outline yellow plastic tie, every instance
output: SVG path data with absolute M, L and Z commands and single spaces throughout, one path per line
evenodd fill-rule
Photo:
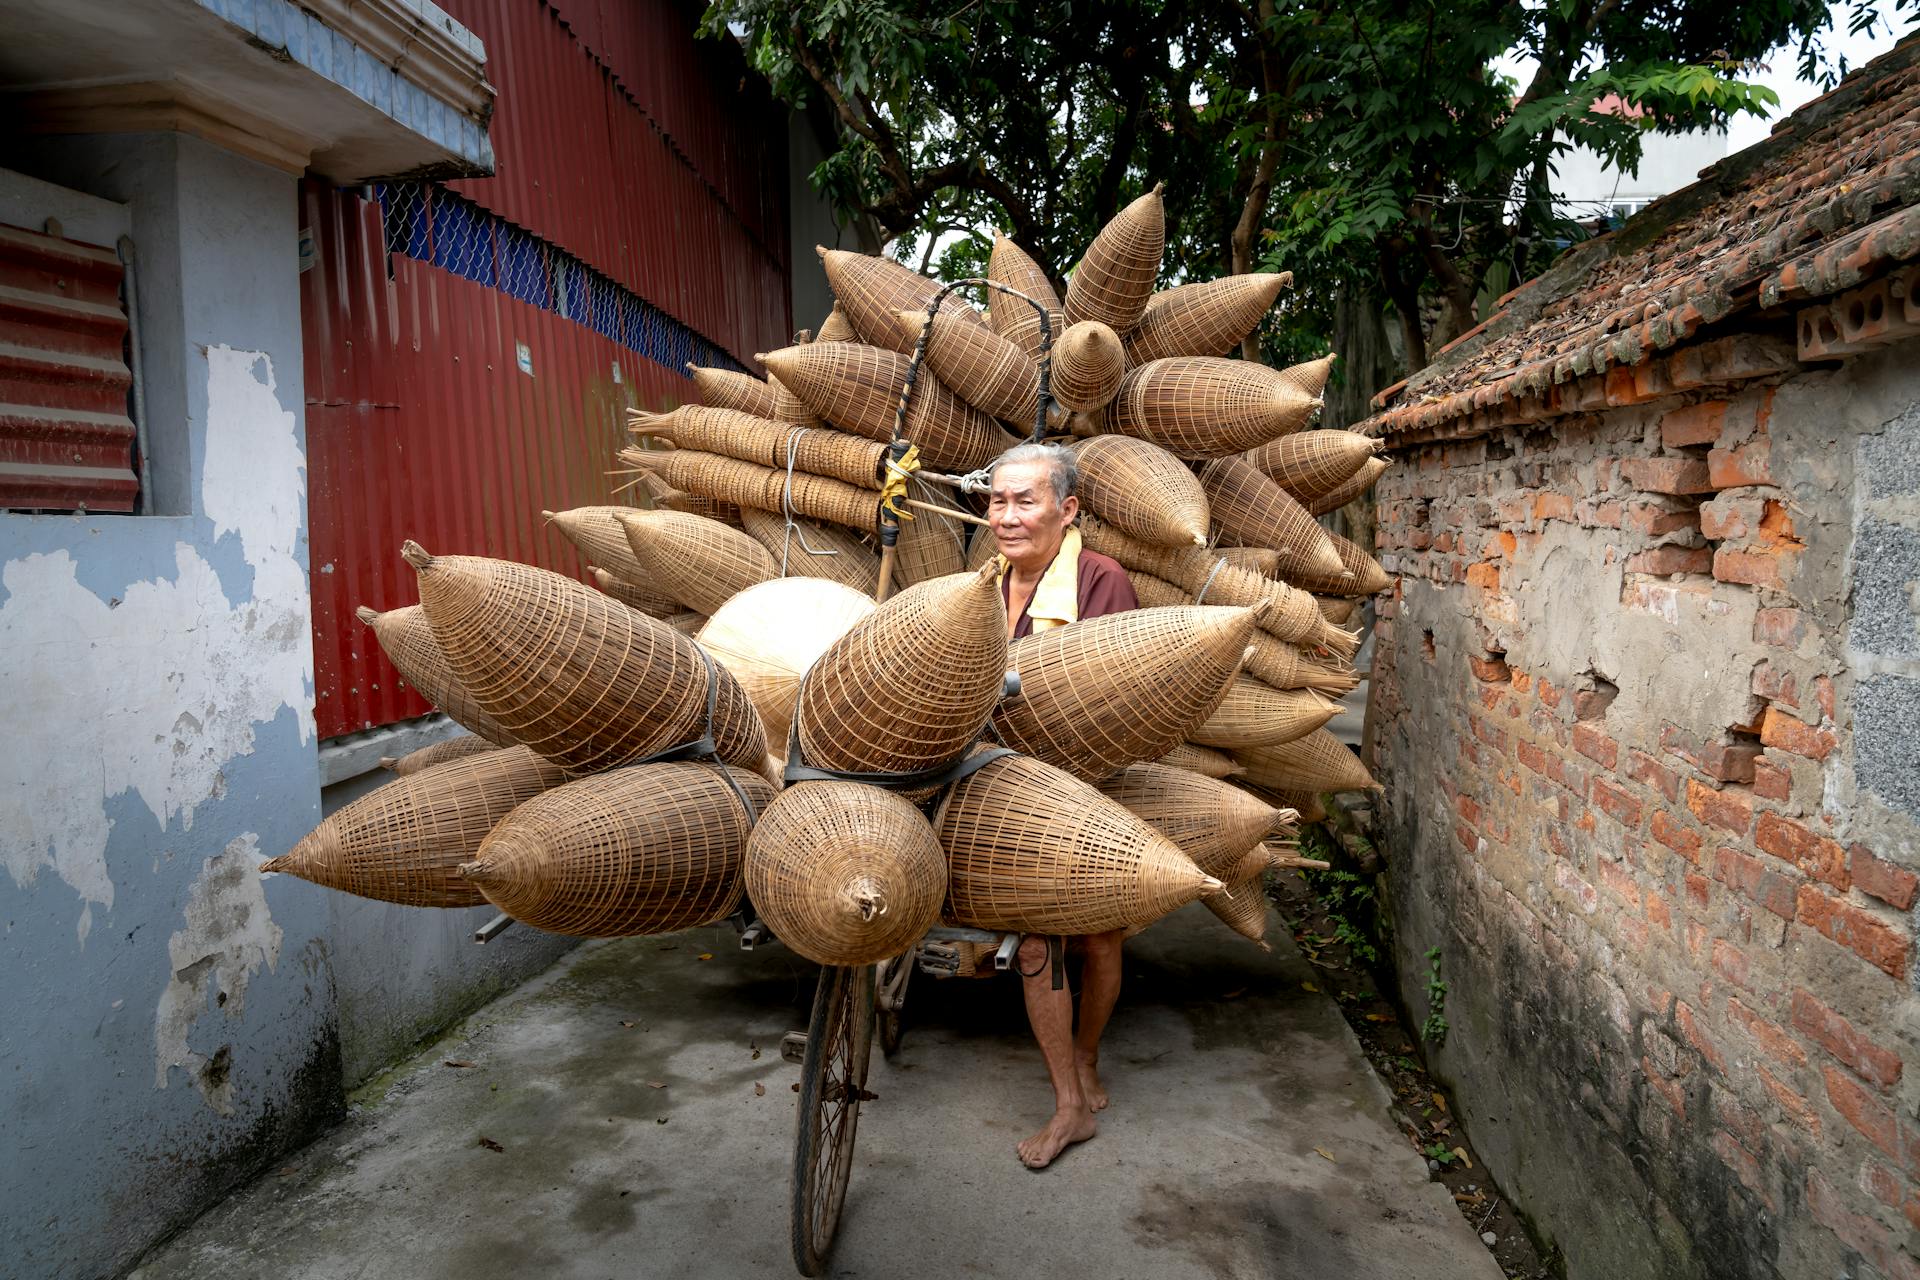
M 907 498 L 909 477 L 920 468 L 917 444 L 911 446 L 898 461 L 889 456 L 884 459 L 886 464 L 886 479 L 880 494 L 880 505 L 898 520 L 910 520 L 916 517 L 902 506 Z

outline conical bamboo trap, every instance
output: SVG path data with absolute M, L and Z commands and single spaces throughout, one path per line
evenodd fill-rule
M 673 614 L 662 620 L 672 629 L 680 634 L 690 637 L 695 636 L 708 620 L 706 615 L 692 610 L 684 610 Z
M 907 513 L 912 517 L 900 521 L 896 546 L 895 581 L 897 586 L 910 586 L 967 570 L 965 525 L 950 517 L 921 509 Z M 917 476 L 908 481 L 908 494 L 913 500 L 944 506 L 944 495 Z
M 1375 440 L 1351 431 L 1320 429 L 1292 433 L 1248 451 L 1243 457 L 1302 504 L 1333 491 L 1353 478 L 1370 460 L 1379 446 Z
M 1317 516 L 1338 510 L 1365 494 L 1388 468 L 1389 464 L 1385 459 L 1374 458 L 1363 464 L 1353 477 L 1335 489 L 1304 503 L 1310 513 Z
M 1041 304 L 1048 312 L 1051 335 L 1056 339 L 1065 327 L 1064 315 L 1058 295 L 1046 274 L 1023 249 L 1003 234 L 996 233 L 987 271 L 989 278 L 1003 283 Z M 1041 320 L 1031 304 L 1021 299 L 989 290 L 989 309 L 991 325 L 995 331 L 1015 344 L 1032 359 L 1038 360 L 1041 350 Z
M 1378 785 L 1355 755 L 1326 729 L 1320 729 L 1282 745 L 1238 749 L 1232 754 L 1245 768 L 1245 781 L 1280 792 L 1372 790 Z
M 468 732 L 415 750 L 399 757 L 380 757 L 379 766 L 401 777 L 409 776 L 436 765 L 500 749 L 499 746 Z
M 1277 573 L 1282 554 L 1273 548 L 1250 546 L 1221 546 L 1214 549 L 1216 554 L 1233 566 L 1264 577 L 1271 577 Z
M 1302 394 L 1315 399 L 1322 398 L 1333 365 L 1338 357 L 1334 353 L 1301 364 L 1287 367 L 1279 371 L 1281 377 L 1299 390 Z
M 719 607 L 699 632 L 698 643 L 734 676 L 757 709 L 771 744 L 777 751 L 785 748 L 803 675 L 832 645 L 876 609 L 870 597 L 838 583 L 806 576 L 772 580 L 743 590 Z
M 1114 398 L 1110 427 L 1114 431 L 1150 440 L 1179 456 L 1192 459 L 1208 459 L 1242 452 L 1304 427 L 1319 407 L 1318 399 L 1306 396 L 1271 369 L 1245 361 L 1198 357 L 1156 359 L 1127 373 Z
M 1255 466 L 1238 456 L 1207 461 L 1198 471 L 1199 480 L 1208 502 L 1212 521 L 1229 540 L 1278 552 L 1279 572 L 1309 574 L 1337 579 L 1346 571 L 1328 535 L 1305 509 Z
M 837 304 L 822 323 L 814 338 L 815 343 L 858 341 L 858 336 L 846 318 L 844 313 Z
M 734 768 L 730 787 L 717 765 L 689 762 L 634 766 L 574 781 L 521 805 L 495 828 L 460 874 L 502 912 L 520 922 L 555 933 L 585 937 L 623 937 L 669 932 L 716 921 L 736 911 L 742 895 L 742 866 L 752 820 L 734 791 L 736 785 L 759 813 L 773 801 L 773 788 L 756 773 Z
M 1073 776 L 1029 757 L 1016 755 L 999 758 L 953 786 L 934 824 L 948 858 L 949 883 L 946 916 L 970 927 L 1063 935 L 1099 933 L 1153 920 L 1220 886 L 1219 880 L 1204 875 L 1179 848 L 1143 821 Z
M 766 380 L 773 397 L 773 420 L 789 427 L 823 428 L 825 424 L 816 416 L 810 408 L 781 383 L 778 378 L 770 374 Z
M 705 406 L 718 410 L 736 411 L 764 419 L 774 419 L 777 401 L 768 382 L 749 374 L 727 369 L 702 367 L 689 363 L 686 367 Z
M 1254 637 L 1244 666 L 1245 674 L 1276 690 L 1311 689 L 1338 696 L 1357 686 L 1358 677 L 1352 670 L 1314 662 L 1295 645 L 1261 634 Z
M 928 821 L 911 802 L 879 788 L 854 782 L 808 781 L 785 789 L 762 815 L 749 840 L 745 863 L 746 890 L 758 914 L 785 945 L 818 964 L 851 966 L 871 964 L 907 953 L 938 920 L 947 891 L 947 859 Z
M 1211 779 L 1224 779 L 1243 772 L 1243 767 L 1225 753 L 1189 742 L 1177 745 L 1153 762 L 1166 767 L 1182 769 Z
M 598 566 L 633 589 L 635 599 L 650 599 L 653 606 L 640 610 L 652 616 L 663 617 L 684 607 L 655 586 L 645 568 L 636 561 L 618 518 L 638 508 L 606 505 L 581 507 L 560 511 L 542 511 L 542 517 L 577 547 L 591 564 Z
M 838 342 L 784 348 L 761 356 L 770 369 L 823 419 L 844 430 L 879 442 L 892 440 L 900 398 L 910 360 L 907 356 L 876 346 Z M 1017 441 L 989 416 L 972 406 L 931 376 L 923 375 L 916 383 L 902 435 L 919 447 L 923 464 L 936 470 L 966 472 L 983 465 Z
M 917 337 L 908 335 L 898 324 L 897 314 L 902 311 L 925 312 L 942 285 L 890 259 L 816 247 L 840 312 L 864 343 L 910 353 Z M 963 299 L 951 293 L 942 300 L 941 310 L 968 323 L 983 324 L 983 318 Z M 776 369 L 775 373 L 811 405 L 811 399 Z
M 696 611 L 710 614 L 740 591 L 778 576 L 778 567 L 765 547 L 747 534 L 713 520 L 674 511 L 634 510 L 619 518 L 635 559 L 661 588 Z
M 488 833 L 518 805 L 566 781 L 565 773 L 522 747 L 510 747 L 441 763 L 383 785 L 337 810 L 285 854 L 260 864 L 262 873 L 285 873 L 355 895 L 409 906 L 462 907 L 481 905 L 481 894 L 457 873 L 459 865 L 474 856 Z
M 1254 851 L 1247 862 L 1260 864 L 1246 873 L 1227 880 L 1225 890 L 1202 897 L 1202 904 L 1231 929 L 1252 941 L 1263 951 L 1270 951 L 1271 947 L 1265 940 L 1269 914 L 1265 888 L 1265 879 L 1269 857 L 1263 847 Z
M 1130 764 L 1156 759 L 1183 742 L 1218 707 L 1239 664 L 1257 617 L 1252 610 L 1187 606 L 1116 614 L 1030 635 L 1013 645 L 1008 658 L 1020 676 L 1020 693 L 1003 701 L 993 716 L 994 729 L 1009 746 L 1089 780 L 1102 778 Z
M 1329 541 L 1342 564 L 1342 575 L 1321 575 L 1294 570 L 1286 571 L 1289 581 L 1305 590 L 1336 595 L 1357 597 L 1374 595 L 1390 587 L 1392 581 L 1376 559 L 1352 541 L 1335 534 L 1328 534 Z
M 1357 599 L 1349 597 L 1337 597 L 1317 594 L 1314 599 L 1322 615 L 1331 623 L 1337 626 L 1343 626 L 1350 621 L 1359 604 Z
M 1016 344 L 990 328 L 950 315 L 937 315 L 929 332 L 925 364 L 943 384 L 976 408 L 993 417 L 1019 425 L 1023 432 L 1031 430 L 1036 418 L 1039 391 L 1038 370 L 1032 358 Z M 925 319 L 925 310 L 898 313 L 899 324 L 916 338 Z
M 839 640 L 811 667 L 802 683 L 795 716 L 803 759 L 813 767 L 850 772 L 912 773 L 953 759 L 980 734 L 999 696 L 1007 667 L 1006 615 L 996 576 L 989 570 L 934 579 L 900 592 Z
M 1182 769 L 1147 762 L 1132 766 L 1097 784 L 1103 794 L 1127 808 L 1173 842 L 1205 873 L 1226 882 L 1250 849 L 1295 815 L 1293 810 L 1271 806 L 1240 788 Z
M 1083 413 L 1100 409 L 1111 402 L 1126 370 L 1125 351 L 1113 329 L 1100 321 L 1082 321 L 1071 325 L 1058 337 L 1052 352 L 1051 391 L 1060 404 L 1070 411 Z
M 1128 578 L 1135 591 L 1137 601 L 1141 608 L 1174 607 L 1193 604 L 1192 594 L 1177 586 L 1153 575 L 1129 569 Z
M 630 448 L 619 451 L 618 459 L 632 468 L 656 474 L 675 488 L 707 495 L 737 506 L 771 512 L 785 512 L 871 532 L 878 520 L 879 494 L 837 480 L 764 467 L 735 459 L 688 449 L 661 451 Z
M 1157 359 L 1186 356 L 1224 357 L 1238 347 L 1244 338 L 1258 328 L 1284 288 L 1292 282 L 1290 273 L 1253 273 L 1188 285 L 1160 294 L 1125 340 L 1126 351 L 1130 364 L 1141 365 Z
M 729 410 L 686 405 L 664 415 L 629 411 L 630 430 L 635 436 L 660 438 L 678 447 L 734 458 L 771 468 L 784 469 L 791 464 L 796 471 L 840 480 L 863 488 L 879 489 L 887 446 L 881 442 L 851 435 L 817 423 L 807 428 Z
M 627 583 L 599 566 L 588 564 L 587 574 L 601 591 L 630 608 L 653 617 L 667 619 L 684 610 L 684 604 L 668 597 Z
M 768 550 L 783 576 L 801 576 L 835 581 L 871 597 L 877 585 L 879 556 L 862 538 L 842 526 L 803 520 L 789 521 L 773 513 L 744 508 L 741 513 L 743 529 Z
M 427 701 L 464 728 L 498 747 L 517 745 L 514 736 L 487 713 L 457 679 L 423 609 L 416 605 L 379 613 L 364 606 L 356 610 L 357 619 L 372 629 L 383 651 L 407 683 Z
M 1210 517 L 1207 498 L 1198 479 L 1178 458 L 1152 443 L 1126 436 L 1102 435 L 1073 445 L 1079 471 L 1078 493 L 1086 510 L 1135 538 L 1155 545 L 1204 545 Z
M 1247 676 L 1239 676 L 1230 685 L 1226 695 L 1209 719 L 1192 731 L 1191 740 L 1214 748 L 1229 749 L 1277 745 L 1300 738 L 1322 727 L 1337 714 L 1340 704 L 1310 689 L 1277 690 Z
M 1069 325 L 1096 320 L 1121 335 L 1131 330 L 1144 314 L 1160 268 L 1165 239 L 1165 219 L 1161 184 L 1131 203 L 1101 229 L 1070 277 L 1063 308 Z
M 716 699 L 711 731 L 724 760 L 758 768 L 766 756 L 766 741 L 752 704 L 730 675 L 710 663 L 687 637 L 568 578 L 532 567 L 478 557 L 433 556 L 409 541 L 402 554 L 416 569 L 424 608 L 454 676 L 497 723 L 540 755 L 577 775 L 616 765 L 698 738 L 706 727 L 711 677 Z

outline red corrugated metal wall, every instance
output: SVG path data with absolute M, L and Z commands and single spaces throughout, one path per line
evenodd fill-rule
M 381 203 L 310 181 L 303 188 L 302 224 L 314 235 L 315 263 L 302 277 L 317 728 L 327 738 L 424 714 L 429 708 L 399 677 L 352 611 L 361 604 L 384 610 L 417 601 L 413 575 L 396 554 L 409 537 L 433 551 L 494 555 L 577 573 L 581 558 L 539 519 L 539 511 L 610 500 L 614 451 L 624 442 L 624 407 L 679 404 L 692 387 L 683 374 L 575 320 L 492 286 L 400 252 L 388 254 Z M 789 334 L 783 113 L 753 91 L 737 50 L 693 41 L 694 12 L 668 3 L 584 3 L 608 52 L 588 42 L 573 14 L 530 0 L 442 0 L 446 8 L 483 38 L 499 100 L 492 128 L 498 176 L 448 185 L 465 197 L 581 260 L 745 363 Z M 519 368 L 518 344 L 528 347 L 532 374 Z M 684 122 L 686 137 L 667 132 L 665 121 Z

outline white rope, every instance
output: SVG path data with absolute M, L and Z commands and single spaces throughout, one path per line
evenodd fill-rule
M 1196 597 L 1195 605 L 1203 604 L 1205 597 L 1215 578 L 1223 567 L 1229 563 L 1223 558 L 1216 561 Z
M 793 539 L 797 533 L 803 551 L 811 555 L 839 555 L 839 550 L 832 548 L 814 548 L 808 544 L 803 529 L 796 521 L 792 506 L 792 489 L 796 458 L 796 447 L 799 440 L 811 427 L 801 426 L 790 429 L 786 444 L 788 456 L 782 496 L 782 513 L 785 519 L 780 567 L 780 577 L 787 576 L 789 556 Z

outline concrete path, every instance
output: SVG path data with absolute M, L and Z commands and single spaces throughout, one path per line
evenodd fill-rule
M 1039 1174 L 1018 1165 L 1013 1145 L 1043 1122 L 1051 1102 L 1012 979 L 913 981 L 903 1052 L 887 1063 L 876 1049 L 833 1275 L 871 1277 L 1312 1277 L 1494 1280 L 1501 1273 L 1387 1114 L 1387 1098 L 1331 1000 L 1302 988 L 1314 976 L 1274 918 L 1275 955 L 1262 954 L 1194 905 L 1127 944 L 1126 986 L 1103 1055 L 1113 1103 L 1097 1136 Z M 798 1070 L 778 1057 L 782 1033 L 803 1027 L 814 969 L 781 949 L 742 954 L 729 930 L 707 929 L 674 936 L 588 945 L 369 1090 L 347 1124 L 215 1210 L 134 1273 L 143 1280 L 279 1277 L 290 1280 L 789 1276 L 786 1199 Z

